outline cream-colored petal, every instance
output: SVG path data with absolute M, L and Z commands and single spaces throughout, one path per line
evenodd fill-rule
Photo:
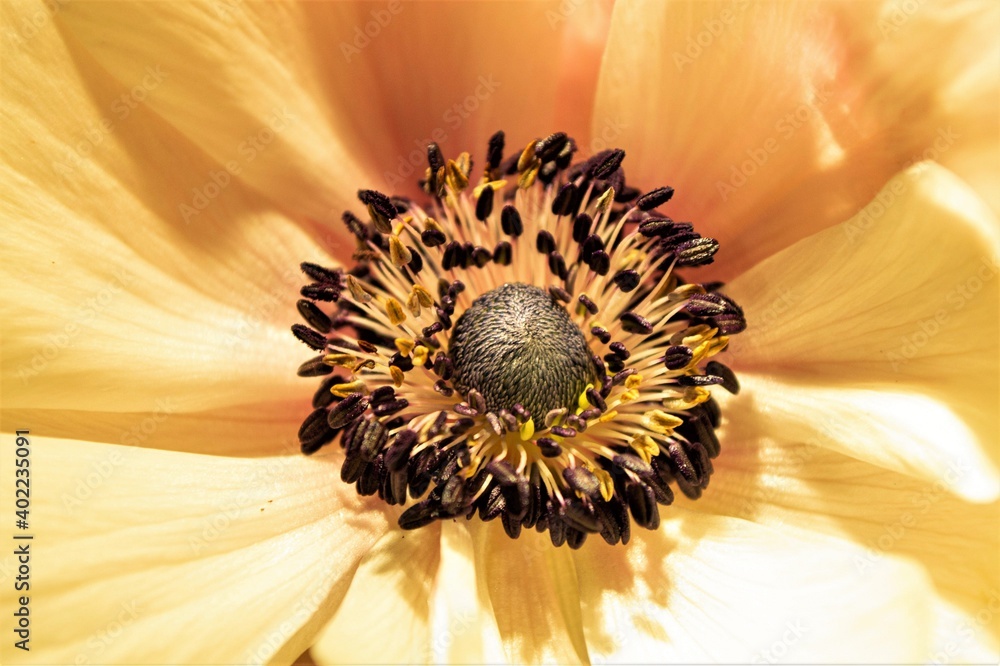
M 26 409 L 0 410 L 0 423 L 13 428 L 29 424 L 34 432 L 47 436 L 200 453 L 212 455 L 247 456 L 286 455 L 300 452 L 297 430 L 311 409 L 307 397 L 290 402 L 274 401 L 206 411 L 190 412 L 180 410 L 175 402 L 169 399 L 154 401 L 154 409 L 142 412 L 105 412 L 74 410 Z
M 288 334 L 288 327 L 296 318 L 294 304 L 302 278 L 296 265 L 302 260 L 329 261 L 329 252 L 150 110 L 150 101 L 171 79 L 148 78 L 137 90 L 117 82 L 48 20 L 29 39 L 7 53 L 2 111 L 5 133 L 0 170 L 4 180 L 0 201 L 6 223 L 2 273 L 4 407 L 143 412 L 156 410 L 159 401 L 172 401 L 182 412 L 275 399 L 302 400 L 311 390 L 293 371 L 310 352 Z M 43 18 L 48 10 L 12 3 L 2 4 L 12 30 L 35 8 Z M 74 113 L 50 112 L 71 107 Z
M 553 548 L 548 535 L 525 529 L 517 540 L 509 539 L 499 522 L 473 524 L 477 571 L 480 583 L 487 590 L 508 659 L 512 663 L 589 663 L 587 645 L 581 627 L 580 605 L 576 567 L 569 548 Z
M 722 240 L 719 261 L 707 271 L 726 278 L 799 239 L 848 218 L 867 202 L 893 173 L 931 149 L 930 159 L 940 158 L 934 142 L 975 146 L 985 142 L 996 152 L 996 87 L 983 96 L 981 84 L 974 86 L 977 99 L 989 99 L 989 116 L 984 120 L 981 103 L 973 108 L 952 103 L 947 94 L 975 68 L 991 70 L 987 78 L 997 76 L 996 58 L 981 58 L 983 50 L 992 51 L 996 9 L 985 3 L 970 11 L 916 9 L 914 24 L 926 24 L 923 14 L 950 14 L 944 35 L 926 27 L 910 34 L 901 29 L 901 42 L 891 40 L 879 31 L 880 12 L 900 11 L 898 3 L 719 2 L 629 2 L 616 5 L 595 108 L 595 125 L 607 117 L 619 117 L 623 128 L 616 142 L 630 154 L 625 163 L 633 184 L 648 188 L 663 184 L 674 185 L 678 195 L 663 209 L 675 218 L 692 219 L 702 232 Z M 939 45 L 962 44 L 942 58 Z M 635 85 L 637 77 L 654 85 Z
M 326 620 L 345 593 L 356 564 L 387 528 L 385 514 L 359 499 L 353 489 L 337 482 L 338 467 L 327 460 L 291 456 L 250 460 L 214 457 L 31 436 L 29 448 L 32 498 L 29 517 L 32 578 L 31 584 L 32 651 L 23 655 L 4 648 L 6 663 L 88 663 L 263 663 L 280 653 L 287 663 L 303 652 L 315 634 L 317 619 Z M 4 557 L 3 613 L 9 618 L 16 595 L 10 580 L 13 557 Z M 2 477 L 7 488 L 14 488 L 15 466 L 4 465 Z
M 888 559 L 878 577 L 860 578 L 854 560 L 865 552 L 849 542 L 791 528 L 774 529 L 738 519 L 694 513 L 671 506 L 660 529 L 654 532 L 635 530 L 628 548 L 589 544 L 574 555 L 580 586 L 584 628 L 592 660 L 608 663 L 904 663 L 920 661 L 927 653 L 933 617 L 929 584 L 920 569 L 901 560 Z
M 913 476 L 930 483 L 939 482 L 950 491 L 972 502 L 990 502 L 1000 497 L 1000 476 L 974 431 L 945 403 L 917 392 L 895 390 L 890 386 L 862 389 L 822 386 L 813 381 L 783 380 L 744 372 L 740 377 L 741 395 L 735 398 L 719 394 L 724 414 L 733 411 L 744 415 L 738 423 L 735 418 L 727 419 L 734 433 L 725 437 L 739 439 L 746 428 L 754 428 L 761 436 L 785 442 L 810 442 L 882 467 Z
M 814 429 L 834 431 L 841 450 L 864 460 L 927 477 L 946 478 L 949 460 L 970 468 L 948 483 L 967 498 L 987 500 L 997 496 L 998 426 L 998 297 L 996 220 L 969 188 L 940 167 L 924 163 L 899 174 L 857 217 L 800 242 L 765 261 L 730 284 L 727 291 L 746 309 L 749 329 L 731 342 L 731 362 L 735 368 L 806 390 L 788 400 L 807 409 L 810 395 L 831 399 L 816 412 L 835 423 L 808 425 Z M 867 429 L 869 433 L 851 437 L 847 431 Z M 763 406 L 780 396 L 760 397 Z M 806 423 L 801 414 L 794 415 L 796 423 Z M 868 413 L 875 419 L 875 426 L 868 425 Z M 995 463 L 985 465 L 983 453 Z
M 578 22 L 557 3 L 385 3 L 306 3 L 292 4 L 250 3 L 139 3 L 114 9 L 97 4 L 61 11 L 59 21 L 121 82 L 133 81 L 148 63 L 158 63 L 171 74 L 171 85 L 150 102 L 151 107 L 220 162 L 239 158 L 244 146 L 256 156 L 240 175 L 257 189 L 294 212 L 333 224 L 358 187 L 411 190 L 426 167 L 426 141 L 438 140 L 447 155 L 484 150 L 487 137 L 498 129 L 507 128 L 512 151 L 532 138 L 554 130 L 560 87 L 573 60 L 560 66 L 564 40 L 578 45 Z M 262 150 L 255 150 L 251 139 L 273 123 L 284 123 Z M 601 40 L 590 40 L 589 52 L 600 50 Z M 583 59 L 596 69 L 596 58 Z
M 330 623 L 325 627 L 309 651 L 318 664 L 397 664 L 430 663 L 428 652 L 431 635 L 429 601 L 439 564 L 441 535 L 438 525 L 410 532 L 394 529 L 386 533 L 360 563 L 347 594 Z
M 723 452 L 714 462 L 715 470 L 709 489 L 694 503 L 680 498 L 678 502 L 695 510 L 744 518 L 779 529 L 788 526 L 813 530 L 858 543 L 864 550 L 856 562 L 859 577 L 877 578 L 894 555 L 917 561 L 933 580 L 937 596 L 972 616 L 990 603 L 990 595 L 1000 588 L 1000 531 L 1000 503 L 971 504 L 954 495 L 946 480 L 970 471 L 944 463 L 945 472 L 939 480 L 885 470 L 839 452 L 833 438 L 842 436 L 844 414 L 829 418 L 817 413 L 815 428 L 808 428 L 741 397 L 724 405 Z M 890 442 L 893 436 L 874 423 L 854 429 L 858 438 L 871 437 L 870 428 Z M 1000 631 L 1000 614 L 989 623 L 991 632 Z M 786 396 L 808 389 L 786 387 Z M 748 386 L 749 394 L 758 395 L 755 381 Z
M 478 569 L 474 542 L 467 525 L 457 521 L 441 523 L 442 536 L 440 565 L 436 576 L 431 604 L 431 639 L 429 647 L 429 661 L 434 663 L 501 664 L 509 663 L 491 601 L 488 586 L 484 584 L 482 571 Z

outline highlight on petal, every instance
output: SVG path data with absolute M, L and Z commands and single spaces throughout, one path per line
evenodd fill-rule
M 479 583 L 488 593 L 509 663 L 589 663 L 587 644 L 581 628 L 580 603 L 576 567 L 570 549 L 553 547 L 549 535 L 525 529 L 517 540 L 509 539 L 498 521 L 491 523 L 474 523 L 470 528 L 474 535 L 476 562 Z
M 721 241 L 727 255 L 714 270 L 729 278 L 785 246 L 853 215 L 897 171 L 915 161 L 956 157 L 962 149 L 988 145 L 993 164 L 980 177 L 997 172 L 996 59 L 981 57 L 998 25 L 993 3 L 972 3 L 980 8 L 924 7 L 908 13 L 897 3 L 651 1 L 616 4 L 595 105 L 594 128 L 613 117 L 622 127 L 617 143 L 631 155 L 630 182 L 648 188 L 668 183 L 687 196 L 670 207 L 671 216 L 699 221 Z M 888 36 L 880 27 L 888 14 L 903 14 L 905 24 Z M 941 57 L 939 45 L 962 44 Z M 949 93 L 967 87 L 959 97 Z M 636 78 L 656 85 L 635 84 Z
M 153 101 L 172 79 L 117 82 L 48 20 L 29 39 L 8 54 L 2 116 L 6 131 L 0 168 L 5 183 L 0 201 L 7 224 L 2 266 L 4 335 L 3 362 L 4 408 L 151 412 L 163 401 L 172 401 L 180 412 L 250 404 L 279 396 L 301 398 L 305 389 L 293 374 L 301 359 L 301 347 L 287 335 L 288 313 L 294 311 L 299 260 L 327 260 L 330 253 L 150 110 Z M 13 4 L 3 6 L 19 26 Z M 71 107 L 74 113 L 38 112 Z
M 928 580 L 918 568 L 898 558 L 887 562 L 877 578 L 860 578 L 853 561 L 864 552 L 849 542 L 789 527 L 774 529 L 739 519 L 691 513 L 674 506 L 670 516 L 656 532 L 637 531 L 627 549 L 617 549 L 598 544 L 574 553 L 579 580 L 584 629 L 592 661 L 604 663 L 911 663 L 927 658 L 933 617 Z
M 874 464 L 944 482 L 965 498 L 984 502 L 998 497 L 998 394 L 998 300 L 996 219 L 965 185 L 939 166 L 924 164 L 909 169 L 890 181 L 875 200 L 849 221 L 804 240 L 765 261 L 730 284 L 728 292 L 746 308 L 749 330 L 731 344 L 731 363 L 744 373 L 773 378 L 775 393 L 752 397 L 789 427 L 828 431 L 836 449 Z
M 338 473 L 334 465 L 297 456 L 240 460 L 29 436 L 33 476 L 30 521 L 33 578 L 31 592 L 34 643 L 29 657 L 41 663 L 263 663 L 280 653 L 287 662 L 303 652 L 315 636 L 316 618 L 327 619 L 344 594 L 356 565 L 387 528 L 385 515 L 367 508 L 349 488 L 331 482 Z M 0 597 L 6 616 L 16 601 L 14 587 L 7 579 Z M 14 466 L 5 464 L 2 478 L 7 487 L 14 487 Z M 16 570 L 5 555 L 4 579 Z
M 573 107 L 559 95 L 563 72 L 579 63 L 561 61 L 564 35 L 571 41 L 579 28 L 558 2 L 538 3 L 323 3 L 139 3 L 114 9 L 96 4 L 68 8 L 57 19 L 120 82 L 132 81 L 151 63 L 170 73 L 170 83 L 150 102 L 151 108 L 222 164 L 252 153 L 240 175 L 270 199 L 296 214 L 327 222 L 337 218 L 358 186 L 392 190 L 412 185 L 426 167 L 426 142 L 436 140 L 448 154 L 483 148 L 488 137 L 502 125 L 517 131 L 512 143 L 523 146 L 537 129 L 554 125 L 558 104 Z M 596 69 L 596 58 L 586 64 Z
M 971 621 L 987 647 L 1000 636 L 1000 612 L 975 620 L 982 610 L 1000 602 L 1000 572 L 995 555 L 1000 551 L 1000 503 L 970 504 L 953 494 L 945 480 L 957 472 L 948 464 L 943 478 L 934 480 L 883 469 L 836 451 L 831 439 L 835 432 L 825 428 L 803 429 L 797 420 L 786 420 L 780 410 L 773 413 L 753 400 L 730 400 L 724 407 L 723 455 L 715 460 L 716 473 L 709 489 L 697 503 L 678 498 L 678 503 L 694 511 L 742 518 L 780 530 L 787 528 L 807 529 L 855 543 L 861 550 L 854 562 L 858 577 L 874 581 L 882 575 L 885 566 L 899 557 L 918 563 L 932 580 L 937 603 L 953 606 L 955 615 Z M 760 396 L 760 380 L 753 377 L 741 393 Z M 807 388 L 785 386 L 786 397 Z M 834 422 L 818 414 L 819 425 L 828 427 Z M 857 437 L 870 437 L 865 428 L 858 428 Z M 961 625 L 957 618 L 951 625 Z
M 396 528 L 387 532 L 362 560 L 345 597 L 333 618 L 325 627 L 310 650 L 311 655 L 319 664 L 374 664 L 431 663 L 427 656 L 431 639 L 429 602 L 440 559 L 440 528 L 436 525 L 427 529 L 404 533 Z

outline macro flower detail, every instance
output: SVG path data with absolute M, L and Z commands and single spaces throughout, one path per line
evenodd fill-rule
M 337 438 L 347 454 L 340 476 L 363 496 L 376 494 L 392 506 L 419 499 L 398 518 L 404 530 L 458 516 L 500 519 L 508 536 L 517 538 L 524 527 L 548 532 L 553 544 L 578 548 L 595 532 L 610 544 L 629 543 L 631 522 L 651 530 L 660 526 L 659 508 L 674 502 L 672 486 L 696 500 L 708 484 L 719 449 L 720 409 L 707 388 L 715 384 L 737 393 L 736 375 L 714 359 L 746 325 L 740 306 L 720 292 L 721 283 L 688 283 L 678 272 L 713 262 L 719 243 L 657 211 L 675 192 L 664 186 L 643 194 L 625 183 L 623 150 L 606 150 L 573 164 L 576 143 L 562 131 L 530 142 L 524 150 L 503 161 L 504 133 L 491 136 L 481 182 L 470 190 L 472 162 L 467 152 L 446 163 L 437 144 L 430 143 L 423 191 L 433 199 L 429 212 L 410 200 L 361 189 L 370 222 L 345 211 L 343 221 L 356 240 L 355 265 L 346 271 L 303 262 L 302 269 L 311 282 L 302 288 L 298 309 L 307 325 L 295 324 L 293 334 L 320 354 L 300 366 L 300 376 L 324 376 L 299 434 L 302 451 L 310 455 Z

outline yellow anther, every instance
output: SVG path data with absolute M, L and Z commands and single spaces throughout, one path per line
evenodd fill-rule
M 406 315 L 401 304 L 395 298 L 387 297 L 385 301 L 385 309 L 390 321 L 391 325 L 399 325 L 406 319 Z
M 598 417 L 598 422 L 605 423 L 610 421 L 617 417 L 618 413 L 617 410 L 609 410 Z
M 428 348 L 422 345 L 418 345 L 413 350 L 413 357 L 412 359 L 415 366 L 421 366 L 425 364 L 428 356 L 429 351 Z
M 398 237 L 393 235 L 389 237 L 390 257 L 392 263 L 398 267 L 402 267 L 410 262 L 412 258 L 412 252 L 400 241 Z
M 527 189 L 532 186 L 538 173 L 538 168 L 535 167 L 521 173 L 518 180 L 518 187 L 521 189 Z
M 626 389 L 636 389 L 642 384 L 643 378 L 641 374 L 633 374 L 626 378 L 625 385 Z
M 634 389 L 623 391 L 619 399 L 621 403 L 627 403 L 636 400 L 639 396 L 639 392 Z
M 418 299 L 419 304 L 423 307 L 428 308 L 432 307 L 434 302 L 432 294 L 427 289 L 420 285 L 414 284 L 411 290 L 412 294 Z
M 605 212 L 614 200 L 615 195 L 615 191 L 613 187 L 609 187 L 598 199 L 596 205 L 596 212 L 599 214 Z
M 645 434 L 640 434 L 633 437 L 629 445 L 642 459 L 649 463 L 651 459 L 659 454 L 660 450 L 658 444 L 649 436 Z
M 449 187 L 456 191 L 462 191 L 468 186 L 469 182 L 468 175 L 462 169 L 460 165 L 453 160 L 448 160 L 446 167 L 447 169 L 446 181 Z
M 594 475 L 598 479 L 599 483 L 600 492 L 605 501 L 610 501 L 614 493 L 614 484 L 611 476 L 607 471 L 596 466 L 588 465 L 588 468 Z
M 671 434 L 675 428 L 683 423 L 683 420 L 673 415 L 658 409 L 646 414 L 643 419 L 648 428 L 656 432 L 662 434 Z
M 415 341 L 409 338 L 400 337 L 395 339 L 394 342 L 396 348 L 402 356 L 409 356 L 415 345 Z
M 367 392 L 365 383 L 360 380 L 356 380 L 346 383 L 333 385 L 335 386 L 331 387 L 331 393 L 335 396 L 343 398 L 353 393 L 362 392 Z
M 632 249 L 624 254 L 619 264 L 620 269 L 633 265 L 639 265 L 644 261 L 647 255 L 646 253 L 638 249 Z
M 521 154 L 518 160 L 517 169 L 519 172 L 523 172 L 529 168 L 536 160 L 535 155 L 535 148 L 538 140 L 531 140 Z
M 351 355 L 344 353 L 333 353 L 324 356 L 323 361 L 326 365 L 344 367 L 353 370 L 358 359 Z
M 442 226 L 432 217 L 427 217 L 424 222 L 424 229 L 427 230 L 439 231 L 443 232 L 444 230 Z
M 535 429 L 533 420 L 529 419 L 522 424 L 519 429 L 520 439 L 523 441 L 528 441 L 533 437 Z
M 589 401 L 587 397 L 587 391 L 595 386 L 589 382 L 583 392 L 578 396 L 578 407 L 580 410 L 584 410 L 592 406 Z
M 486 188 L 490 188 L 495 191 L 498 191 L 502 189 L 506 186 L 506 180 L 495 180 L 482 183 L 476 186 L 473 191 L 473 196 L 477 201 L 481 194 Z
M 349 290 L 354 300 L 360 303 L 369 303 L 373 297 L 357 279 L 354 275 L 347 275 L 346 279 Z
M 414 317 L 419 317 L 421 312 L 421 308 L 419 300 L 415 294 L 411 293 L 407 299 L 406 303 L 406 307 Z
M 395 366 L 389 366 L 390 374 L 392 378 L 393 382 L 396 387 L 400 387 L 403 383 L 404 379 L 404 373 L 399 367 Z

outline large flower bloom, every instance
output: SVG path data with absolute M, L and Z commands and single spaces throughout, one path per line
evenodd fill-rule
M 31 652 L 16 649 L 4 624 L 3 663 L 288 663 L 309 647 L 320 662 L 491 661 L 996 661 L 1000 606 L 997 397 L 997 61 L 982 57 L 1000 26 L 992 4 L 622 3 L 607 18 L 603 4 L 394 5 L 254 4 L 224 1 L 207 3 L 4 3 L 3 438 L 30 429 L 30 590 L 16 592 L 19 562 L 11 553 L 0 559 L 4 623 L 29 595 Z M 712 272 L 747 312 L 748 327 L 727 352 L 744 390 L 723 402 L 722 450 L 711 486 L 696 503 L 677 498 L 655 531 L 636 530 L 624 548 L 589 540 L 581 550 L 556 549 L 534 531 L 511 541 L 498 523 L 441 522 L 405 534 L 394 526 L 400 512 L 362 499 L 339 479 L 340 451 L 302 457 L 295 436 L 315 388 L 294 375 L 304 350 L 286 331 L 298 297 L 299 261 L 346 262 L 353 245 L 338 222 L 359 187 L 403 190 L 418 177 L 428 138 L 449 154 L 480 149 L 499 126 L 516 146 L 558 128 L 573 134 L 587 153 L 618 145 L 629 155 L 629 182 L 647 189 L 669 183 L 679 192 L 670 211 L 723 243 Z M 14 467 L 3 461 L 3 515 L 13 522 Z

